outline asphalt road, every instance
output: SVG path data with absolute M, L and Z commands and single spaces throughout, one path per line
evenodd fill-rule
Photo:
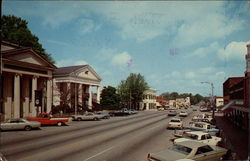
M 124 117 L 114 117 L 107 120 L 95 121 L 83 121 L 70 123 L 69 126 L 56 127 L 52 126 L 46 127 L 41 127 L 41 130 L 23 131 L 10 131 L 1 133 L 1 142 L 0 151 L 9 161 L 54 161 L 60 160 L 65 161 L 145 161 L 148 153 L 162 150 L 172 145 L 170 139 L 174 138 L 173 134 L 174 130 L 167 130 L 166 128 L 167 124 L 172 117 L 167 116 L 167 111 L 143 111 L 138 114 Z M 184 125 L 187 125 L 193 115 L 199 113 L 190 111 L 189 116 L 184 118 L 183 117 Z

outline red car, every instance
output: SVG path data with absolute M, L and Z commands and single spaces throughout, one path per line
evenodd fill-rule
M 69 122 L 72 121 L 68 118 L 52 117 L 50 114 L 46 113 L 40 113 L 38 117 L 28 117 L 27 120 L 32 121 L 37 121 L 41 123 L 41 125 L 55 125 L 60 126 L 64 125 Z

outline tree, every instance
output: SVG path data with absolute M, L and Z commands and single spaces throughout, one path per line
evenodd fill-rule
M 115 110 L 119 109 L 119 106 L 120 100 L 119 96 L 116 91 L 116 88 L 109 86 L 108 87 L 104 87 L 104 89 L 102 91 L 101 95 L 101 99 L 100 103 L 103 108 L 103 109 L 110 110 Z
M 191 104 L 196 104 L 203 100 L 207 99 L 205 98 L 199 94 L 194 95 L 194 96 L 190 93 L 185 93 L 179 94 L 176 92 L 168 93 L 170 92 L 164 92 L 166 93 L 162 93 L 161 96 L 163 96 L 164 99 L 169 100 L 175 100 L 177 98 L 183 98 L 190 97 L 190 100 Z
M 140 74 L 131 73 L 126 80 L 122 80 L 118 87 L 118 94 L 120 95 L 121 101 L 122 104 L 130 108 L 139 109 L 139 103 L 142 102 L 143 98 L 143 93 L 149 88 L 147 83 L 142 75 Z
M 34 50 L 40 52 L 39 54 L 49 61 L 54 64 L 55 62 L 51 56 L 51 54 L 46 53 L 45 50 L 39 42 L 39 38 L 33 34 L 31 32 L 29 28 L 28 27 L 28 23 L 27 21 L 13 15 L 3 15 L 1 18 L 1 28 L 2 32 L 1 34 L 2 40 L 6 41 L 19 45 L 27 47 L 31 47 Z
M 204 98 L 204 97 L 199 94 L 197 94 L 191 97 L 191 102 L 192 104 L 196 104 L 205 99 Z

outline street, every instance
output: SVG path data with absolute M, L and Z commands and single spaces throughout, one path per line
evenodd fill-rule
M 164 149 L 172 145 L 170 139 L 174 138 L 173 134 L 174 130 L 167 130 L 166 128 L 168 121 L 173 117 L 167 116 L 168 111 L 143 111 L 137 114 L 125 117 L 113 117 L 107 120 L 95 121 L 88 121 L 72 122 L 67 126 L 57 127 L 53 126 L 41 127 L 41 130 L 33 130 L 28 132 L 24 131 L 10 131 L 1 133 L 1 151 L 6 158 L 11 161 L 46 161 L 50 160 L 81 161 L 115 161 L 119 160 L 130 161 L 139 161 L 146 160 L 148 152 L 156 152 Z M 189 116 L 183 119 L 184 125 L 187 125 L 193 115 L 199 112 L 194 112 L 189 109 Z

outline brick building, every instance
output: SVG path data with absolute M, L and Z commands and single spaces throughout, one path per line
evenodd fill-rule
M 223 110 L 225 116 L 229 118 L 234 124 L 245 130 L 249 130 L 249 123 L 250 103 L 249 98 L 250 86 L 250 44 L 247 45 L 246 63 L 246 67 L 245 76 L 243 77 L 231 77 L 226 80 L 223 84 L 223 90 L 224 102 L 225 106 L 222 108 L 222 112 Z

